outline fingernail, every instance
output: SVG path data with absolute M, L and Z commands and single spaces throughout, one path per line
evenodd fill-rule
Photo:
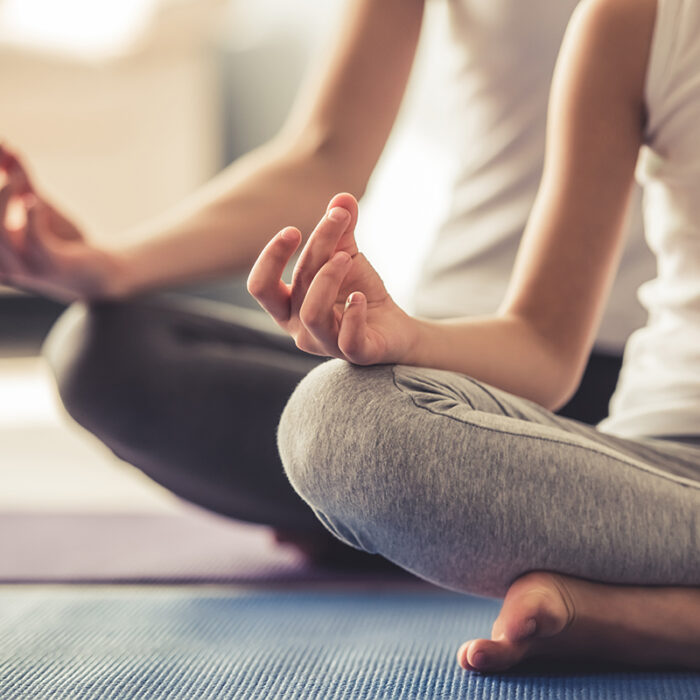
M 347 304 L 349 305 L 351 304 L 358 303 L 362 300 L 359 294 L 355 292 L 351 293 L 353 294 L 350 294 L 347 300 Z
M 292 229 L 285 229 L 281 235 L 284 240 L 289 242 L 296 241 L 298 236 L 296 231 Z
M 334 222 L 338 223 L 342 223 L 348 220 L 350 216 L 349 211 L 341 207 L 333 207 L 328 213 L 328 219 Z
M 351 261 L 351 256 L 344 252 L 340 252 L 335 255 L 333 262 L 342 267 Z

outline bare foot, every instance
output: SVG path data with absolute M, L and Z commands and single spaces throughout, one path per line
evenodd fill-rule
M 504 671 L 524 660 L 533 657 L 563 657 L 581 659 L 600 659 L 647 667 L 666 666 L 700 669 L 700 588 L 678 587 L 642 587 L 603 584 L 546 572 L 533 572 L 525 575 L 514 582 L 507 593 L 500 613 L 492 628 L 491 640 L 480 639 L 467 642 L 461 646 L 457 654 L 458 661 L 465 669 L 486 672 Z

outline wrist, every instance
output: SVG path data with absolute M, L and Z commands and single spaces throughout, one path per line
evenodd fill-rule
M 93 297 L 105 300 L 118 300 L 134 294 L 137 290 L 133 272 L 133 262 L 130 255 L 126 250 L 114 249 L 107 249 L 102 252 L 102 264 L 100 268 L 100 273 L 96 282 Z
M 430 347 L 429 335 L 430 333 L 430 324 L 425 320 L 407 315 L 408 322 L 406 325 L 407 330 L 406 345 L 405 351 L 399 361 L 402 364 L 417 366 L 430 366 L 426 348 Z

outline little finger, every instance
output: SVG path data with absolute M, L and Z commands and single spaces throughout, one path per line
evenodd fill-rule
M 290 287 L 283 282 L 281 278 L 284 270 L 291 257 L 298 247 L 301 241 L 301 233 L 295 228 L 289 227 L 284 229 L 273 238 L 265 247 L 253 266 L 247 280 L 247 290 L 269 314 L 279 323 L 286 323 L 290 317 Z

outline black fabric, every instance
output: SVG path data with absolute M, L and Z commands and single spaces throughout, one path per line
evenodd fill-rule
M 616 387 L 622 364 L 622 356 L 593 352 L 590 357 L 581 382 L 574 396 L 557 413 L 562 416 L 575 419 L 591 425 L 595 425 L 607 417 L 609 402 Z
M 262 314 L 211 301 L 164 297 L 115 304 L 73 305 L 52 329 L 44 351 L 55 374 L 60 395 L 69 413 L 118 455 L 176 494 L 215 512 L 242 520 L 288 529 L 323 533 L 312 512 L 293 491 L 279 461 L 275 437 L 278 420 L 287 399 L 300 379 L 323 359 L 298 352 L 291 339 L 274 328 Z

